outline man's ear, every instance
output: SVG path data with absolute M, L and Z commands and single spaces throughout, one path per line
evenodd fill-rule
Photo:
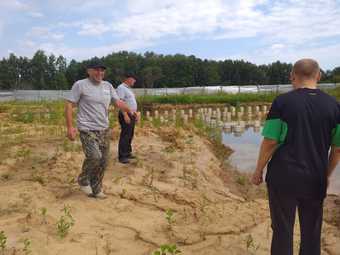
M 321 71 L 319 71 L 316 78 L 317 78 L 317 82 L 319 82 L 321 80 L 322 76 L 322 75 Z

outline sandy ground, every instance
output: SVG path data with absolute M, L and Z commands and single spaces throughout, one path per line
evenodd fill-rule
M 104 200 L 89 198 L 79 191 L 76 180 L 83 158 L 79 141 L 72 144 L 61 137 L 46 136 L 17 138 L 10 142 L 1 141 L 0 166 L 0 231 L 4 231 L 7 238 L 7 244 L 3 254 L 79 255 L 106 255 L 111 254 L 138 255 L 151 254 L 164 244 L 176 244 L 182 254 L 191 255 L 225 255 L 269 254 L 271 231 L 267 201 L 258 194 L 243 177 L 223 168 L 209 141 L 187 130 L 166 127 L 154 128 L 146 126 L 138 129 L 134 143 L 135 153 L 138 157 L 132 164 L 124 165 L 117 162 L 117 131 L 111 144 L 112 158 L 104 179 L 104 185 L 108 198 Z M 326 217 L 323 227 L 322 254 L 335 255 L 340 253 L 340 200 L 336 197 L 329 197 L 325 211 Z M 63 214 L 62 210 L 66 204 L 69 208 L 75 223 L 64 238 L 59 237 L 56 225 Z M 295 247 L 298 248 L 299 233 L 296 227 Z M 166 217 L 168 211 L 174 212 L 172 216 Z M 24 240 L 30 241 L 25 250 Z

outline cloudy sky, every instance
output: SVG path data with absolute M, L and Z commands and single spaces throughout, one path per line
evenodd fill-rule
M 239 1 L 225 0 L 91 0 L 0 0 L 0 57 L 5 57 L 12 52 L 18 55 L 31 57 L 36 50 L 41 49 L 49 53 L 62 54 L 69 60 L 73 58 L 80 60 L 96 56 L 103 56 L 114 51 L 126 50 L 141 53 L 152 51 L 161 54 L 174 54 L 178 53 L 216 60 L 231 59 L 244 59 L 257 64 L 268 63 L 278 60 L 292 63 L 300 57 L 315 57 L 324 69 L 330 69 L 340 65 L 340 0 L 243 0 Z

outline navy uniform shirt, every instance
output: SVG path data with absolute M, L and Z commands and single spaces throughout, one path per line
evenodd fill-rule
M 274 187 L 282 193 L 297 195 L 306 197 L 323 198 L 326 194 L 328 159 L 328 153 L 331 145 L 340 146 L 340 110 L 338 102 L 332 97 L 318 89 L 300 88 L 278 96 L 274 101 L 268 114 L 262 134 L 266 138 L 278 141 L 278 146 L 268 164 L 266 178 L 267 185 Z

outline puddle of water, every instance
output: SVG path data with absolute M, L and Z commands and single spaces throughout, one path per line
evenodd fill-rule
M 261 132 L 254 132 L 254 128 L 250 127 L 250 128 L 246 129 L 244 133 L 240 134 L 236 134 L 232 132 L 222 132 L 222 140 L 224 144 L 232 148 L 234 152 L 229 158 L 229 162 L 234 166 L 240 171 L 245 172 L 252 172 L 255 168 L 260 145 L 262 140 Z
M 256 164 L 259 151 L 260 145 L 263 139 L 261 135 L 262 128 L 255 133 L 253 127 L 249 127 L 244 129 L 243 133 L 228 132 L 224 131 L 222 133 L 222 142 L 233 149 L 234 153 L 229 157 L 229 161 L 232 166 L 236 167 L 239 171 L 244 172 L 250 173 L 254 171 L 256 167 Z M 340 165 L 338 165 L 331 179 L 330 186 L 328 192 L 330 194 L 340 194 Z

